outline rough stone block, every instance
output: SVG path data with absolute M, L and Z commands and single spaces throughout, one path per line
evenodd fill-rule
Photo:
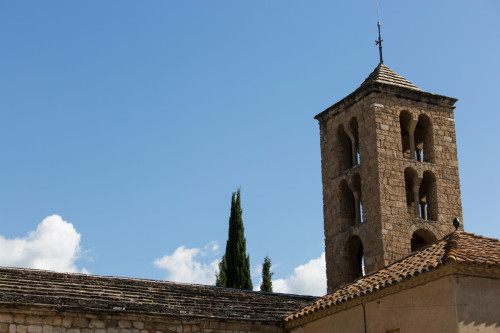
M 13 316 L 10 314 L 0 313 L 0 322 L 3 323 L 7 323 L 9 324 L 13 322 Z
M 89 324 L 89 327 L 92 328 L 97 329 L 101 329 L 105 328 L 105 322 L 102 320 L 96 319 L 92 319 Z
M 53 326 L 49 325 L 43 325 L 43 333 L 53 333 Z
M 133 323 L 132 323 L 134 328 L 139 329 L 144 329 L 144 322 L 140 321 L 133 321 Z
M 128 328 L 132 327 L 132 325 L 131 321 L 127 320 L 120 320 L 118 323 L 119 327 L 122 328 Z
M 62 317 L 62 321 L 61 325 L 65 328 L 70 328 L 72 323 L 72 318 L 70 317 L 64 317 L 63 319 Z
M 62 321 L 61 317 L 57 316 L 48 316 L 43 318 L 43 324 L 48 325 L 56 326 L 60 326 L 62 322 Z
M 41 325 L 43 324 L 43 320 L 42 317 L 36 316 L 29 316 L 27 317 L 26 318 L 26 324 L 31 325 Z
M 28 325 L 28 327 L 27 332 L 30 333 L 42 333 L 42 326 L 38 325 Z
M 89 321 L 87 318 L 81 317 L 77 317 L 72 320 L 72 327 L 81 328 L 87 328 L 89 325 Z

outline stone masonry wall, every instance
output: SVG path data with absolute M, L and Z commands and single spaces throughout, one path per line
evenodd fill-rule
M 381 213 L 382 235 L 384 246 L 384 266 L 402 258 L 411 252 L 411 237 L 416 230 L 429 230 L 438 240 L 454 230 L 452 222 L 455 217 L 462 219 L 462 213 L 455 131 L 453 116 L 453 107 L 445 104 L 437 104 L 400 97 L 386 93 L 374 93 L 369 97 L 379 105 L 375 109 L 377 122 L 376 126 L 379 176 L 378 181 L 381 188 Z M 433 163 L 417 161 L 403 156 L 399 115 L 404 111 L 409 112 L 416 121 L 422 113 L 430 118 L 432 127 L 433 155 Z M 437 194 L 437 202 L 433 202 L 433 207 L 437 212 L 437 220 L 424 219 L 413 216 L 407 211 L 404 172 L 408 168 L 415 170 L 420 182 L 425 172 L 431 172 L 435 177 L 434 189 Z
M 376 147 L 377 140 L 375 128 L 376 124 L 375 112 L 368 99 L 364 99 L 319 122 L 320 128 L 323 183 L 325 246 L 326 253 L 328 289 L 329 291 L 342 283 L 351 281 L 356 278 L 352 271 L 353 259 L 349 251 L 349 240 L 356 236 L 361 239 L 363 246 L 365 270 L 369 272 L 383 266 L 384 262 L 380 220 L 380 188 L 377 181 L 378 177 L 377 157 L 378 153 Z M 338 129 L 340 125 L 344 127 L 354 118 L 358 121 L 358 130 L 359 164 L 344 170 L 337 162 L 340 158 Z M 361 181 L 362 223 L 345 217 L 344 209 L 345 203 L 339 188 L 342 181 L 353 185 L 353 178 L 359 174 Z
M 359 271 L 353 270 L 353 265 L 359 265 L 359 259 L 352 252 L 353 239 L 359 237 L 362 245 L 366 273 L 377 270 L 411 253 L 411 240 L 414 233 L 423 230 L 439 239 L 454 230 L 452 223 L 454 217 L 462 218 L 456 142 L 452 103 L 435 95 L 416 92 L 407 96 L 391 92 L 373 91 L 350 104 L 340 105 L 319 116 L 322 164 L 325 243 L 328 288 L 329 292 L 339 285 L 359 277 Z M 404 157 L 400 121 L 400 115 L 405 110 L 416 122 L 423 113 L 430 120 L 430 136 L 427 140 L 426 154 L 431 157 L 432 162 L 418 161 L 408 155 Z M 408 213 L 404 171 L 410 167 L 418 177 L 417 182 L 422 182 L 425 173 L 434 175 L 435 181 L 429 185 L 429 193 L 436 193 L 427 197 L 434 220 L 422 218 Z M 359 164 L 345 164 L 349 159 L 349 146 L 347 136 L 354 137 L 350 125 L 354 118 L 357 122 L 357 145 L 359 149 Z M 362 218 L 356 222 L 353 218 L 351 193 L 345 189 L 347 184 L 355 197 L 357 176 L 361 180 L 360 199 L 362 207 Z
M 145 315 L 143 316 L 134 314 L 130 315 L 102 314 L 95 315 L 78 313 L 50 311 L 42 312 L 38 309 L 27 309 L 23 310 L 17 309 L 0 309 L 0 333 L 175 333 L 187 332 L 196 333 L 279 333 L 284 332 L 281 324 L 272 324 L 259 322 L 209 319 L 203 318 L 199 319 L 195 318 L 190 320 L 182 319 L 155 317 Z

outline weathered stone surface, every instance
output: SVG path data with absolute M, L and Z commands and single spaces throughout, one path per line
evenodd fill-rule
M 8 314 L 0 313 L 0 323 L 9 323 L 9 324 L 13 322 L 13 316 L 10 314 Z
M 8 333 L 9 331 L 9 324 L 5 323 L 0 323 L 0 333 Z
M 30 333 L 42 333 L 42 327 L 38 325 L 28 325 L 28 327 L 27 332 Z
M 36 270 L 0 267 L 0 283 L 3 291 L 0 295 L 0 302 L 24 307 L 36 304 L 42 307 L 56 307 L 62 316 L 55 316 L 51 313 L 42 319 L 37 315 L 28 316 L 30 324 L 58 326 L 62 328 L 114 328 L 160 330 L 164 329 L 146 323 L 139 317 L 130 317 L 136 313 L 165 316 L 183 322 L 192 318 L 211 318 L 217 320 L 260 320 L 279 324 L 285 316 L 312 303 L 317 297 L 263 293 L 198 285 L 183 284 L 160 281 L 95 276 L 82 274 L 60 273 Z M 84 316 L 74 317 L 67 311 L 75 311 L 89 314 L 88 319 Z M 17 324 L 24 323 L 23 316 L 14 316 L 13 321 Z M 89 313 L 100 313 L 108 315 L 110 318 L 92 317 Z M 91 320 L 105 321 L 105 327 L 94 323 L 90 324 Z M 18 280 L 23 280 L 23 289 L 18 287 Z M 234 307 L 235 302 L 238 306 Z
M 70 328 L 72 324 L 72 318 L 70 317 L 66 317 L 62 318 L 62 327 L 66 328 Z
M 97 319 L 92 319 L 89 324 L 90 329 L 91 328 L 98 329 L 102 329 L 106 327 L 104 321 Z
M 454 123 L 452 122 L 455 99 L 430 94 L 410 86 L 398 76 L 385 66 L 376 70 L 358 90 L 315 117 L 319 120 L 322 163 L 325 236 L 328 287 L 330 291 L 342 283 L 352 281 L 361 274 L 361 263 L 357 252 L 361 251 L 364 258 L 365 272 L 372 272 L 404 257 L 412 251 L 411 241 L 415 232 L 428 236 L 427 242 L 441 238 L 454 230 L 451 222 L 454 217 L 462 217 Z M 377 79 L 383 71 L 382 82 Z
M 89 326 L 89 321 L 87 318 L 81 317 L 77 317 L 72 319 L 72 327 L 79 328 L 85 328 Z
M 139 329 L 144 329 L 144 322 L 140 321 L 135 321 L 132 323 L 134 328 Z
M 130 321 L 126 320 L 120 320 L 118 323 L 119 327 L 122 328 L 128 328 L 132 327 L 132 323 Z
M 26 324 L 31 325 L 42 325 L 43 323 L 43 321 L 41 317 L 37 316 L 29 316 L 24 320 L 26 320 Z
M 57 316 L 48 316 L 43 318 L 43 324 L 48 325 L 56 326 L 60 326 L 62 322 L 62 321 L 61 317 Z

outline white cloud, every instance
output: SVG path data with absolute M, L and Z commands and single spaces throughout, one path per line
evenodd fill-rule
M 154 261 L 154 266 L 167 271 L 166 280 L 175 282 L 194 283 L 210 285 L 215 284 L 215 273 L 218 268 L 219 259 L 214 260 L 208 264 L 202 263 L 196 260 L 199 257 L 203 257 L 209 255 L 214 255 L 219 247 L 216 242 L 211 242 L 202 249 L 198 248 L 187 248 L 183 246 L 178 247 L 171 255 L 167 254 L 162 257 Z
M 320 296 L 326 295 L 326 274 L 325 253 L 323 252 L 319 258 L 313 259 L 306 263 L 295 268 L 293 274 L 284 279 L 277 279 L 272 281 L 273 285 L 273 291 L 276 292 L 298 294 Z
M 27 236 L 22 238 L 6 239 L 0 235 L 0 265 L 5 266 L 31 268 L 52 270 L 62 272 L 88 272 L 84 269 L 78 270 L 75 261 L 81 256 L 81 249 L 80 245 L 81 235 L 77 232 L 72 224 L 63 220 L 60 215 L 53 215 L 45 218 L 37 227 L 36 231 L 29 231 Z

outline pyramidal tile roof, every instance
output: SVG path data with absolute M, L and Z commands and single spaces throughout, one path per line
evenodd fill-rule
M 487 238 L 470 233 L 457 231 L 450 234 L 443 239 L 414 252 L 406 257 L 373 273 L 364 276 L 352 282 L 341 286 L 325 296 L 319 298 L 311 305 L 304 308 L 299 312 L 289 316 L 284 320 L 289 321 L 301 318 L 319 311 L 358 297 L 369 294 L 398 283 L 404 280 L 454 262 L 460 265 L 491 268 L 500 268 L 500 243 L 498 239 Z
M 410 89 L 418 91 L 423 91 L 399 74 L 398 74 L 382 63 L 380 63 L 369 76 L 365 80 L 361 85 L 360 88 L 365 86 L 371 83 L 380 83 Z

